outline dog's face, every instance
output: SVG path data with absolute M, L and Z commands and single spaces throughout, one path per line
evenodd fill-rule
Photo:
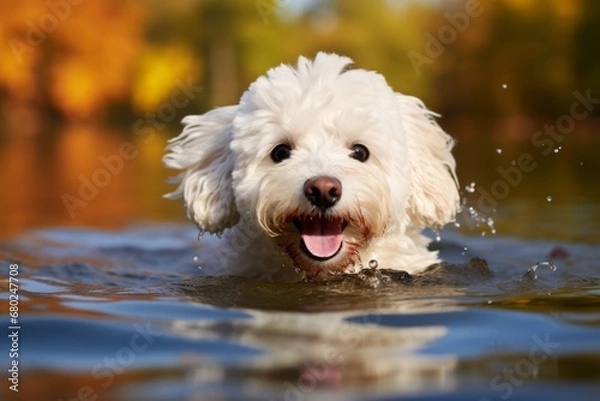
M 359 261 L 360 250 L 374 237 L 395 225 L 402 219 L 410 188 L 406 138 L 402 131 L 396 96 L 381 77 L 375 73 L 359 70 L 338 70 L 316 71 L 309 64 L 299 71 L 284 67 L 271 71 L 268 77 L 259 79 L 243 97 L 233 124 L 234 130 L 231 148 L 237 158 L 233 174 L 233 186 L 238 210 L 257 219 L 258 223 L 292 259 L 296 267 L 309 271 L 340 270 Z M 316 80 L 318 73 L 329 75 Z
M 211 112 L 194 121 L 188 121 L 188 128 L 171 147 L 171 160 L 182 159 L 185 144 L 199 147 L 193 157 L 201 159 L 194 164 L 191 159 L 179 191 L 185 196 L 191 216 L 203 230 L 218 231 L 235 223 L 241 217 L 258 226 L 292 259 L 295 266 L 310 273 L 343 271 L 347 266 L 362 263 L 360 253 L 375 238 L 391 233 L 402 233 L 409 225 L 434 226 L 445 224 L 455 213 L 457 194 L 452 176 L 454 168 L 449 138 L 429 117 L 427 110 L 416 100 L 396 94 L 379 74 L 362 70 L 346 70 L 350 60 L 342 57 L 320 53 L 313 62 L 300 57 L 297 68 L 281 66 L 271 70 L 252 84 L 237 106 Z M 219 120 L 223 122 L 220 140 L 210 142 L 197 132 L 219 128 Z M 175 167 L 186 168 L 182 162 Z M 205 120 L 212 112 L 213 118 Z

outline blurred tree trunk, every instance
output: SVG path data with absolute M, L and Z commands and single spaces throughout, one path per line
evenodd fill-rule
M 217 106 L 221 106 L 235 103 L 240 96 L 238 85 L 238 76 L 235 44 L 229 40 L 216 36 L 209 42 L 208 55 L 208 72 L 210 81 L 211 95 L 211 103 Z

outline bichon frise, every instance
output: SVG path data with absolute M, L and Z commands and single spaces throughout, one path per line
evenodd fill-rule
M 171 199 L 183 197 L 189 218 L 204 232 L 223 234 L 215 251 L 206 252 L 200 264 L 214 273 L 221 269 L 227 273 L 278 280 L 327 277 L 341 273 L 356 273 L 363 268 L 374 267 L 418 272 L 439 261 L 436 252 L 427 250 L 429 239 L 420 233 L 426 226 L 437 230 L 453 219 L 459 207 L 458 183 L 455 174 L 455 161 L 451 153 L 454 141 L 438 125 L 420 100 L 394 92 L 381 74 L 360 69 L 350 69 L 351 59 L 333 54 L 319 53 L 313 61 L 300 56 L 297 66 L 280 65 L 256 80 L 243 95 L 238 105 L 222 107 L 202 115 L 186 116 L 184 132 L 169 142 L 164 160 L 167 167 L 184 170 L 177 178 L 180 188 L 165 196 Z

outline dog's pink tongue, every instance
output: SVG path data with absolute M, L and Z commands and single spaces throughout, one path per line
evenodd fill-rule
M 302 222 L 302 230 L 301 237 L 307 250 L 314 256 L 322 258 L 327 258 L 333 256 L 340 248 L 343 239 L 342 232 L 342 221 L 338 219 L 334 220 L 329 220 L 322 218 L 317 217 L 313 218 L 305 218 Z

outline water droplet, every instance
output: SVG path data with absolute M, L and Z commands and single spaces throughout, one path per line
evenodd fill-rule
M 455 221 L 454 224 L 454 225 L 456 228 L 460 228 L 461 226 L 461 224 L 460 223 Z
M 486 232 L 484 231 L 482 231 L 481 234 L 482 237 L 486 236 Z
M 197 238 L 199 241 L 203 239 L 204 232 L 202 231 L 200 231 Z
M 509 88 L 508 87 L 508 86 L 505 82 L 503 85 L 502 83 L 502 88 L 505 89 Z
M 373 259 L 371 260 L 370 260 L 368 264 L 371 269 L 376 269 L 378 267 L 378 263 L 377 260 Z
M 585 165 L 584 164 L 584 162 L 582 161 L 578 164 L 581 166 Z
M 495 234 L 494 221 L 492 218 L 481 215 L 478 212 L 473 206 L 467 206 L 463 204 L 461 207 L 461 212 L 467 214 L 466 220 L 469 228 L 482 228 L 482 226 L 487 226 L 493 231 L 491 232 Z M 481 237 L 486 235 L 485 231 L 481 233 Z M 495 212 L 495 209 L 492 211 Z
M 557 267 L 552 260 L 543 260 L 537 262 L 529 268 L 525 276 L 533 276 L 533 279 L 538 279 L 538 277 L 536 273 L 536 270 L 541 267 L 548 267 L 549 270 L 553 272 L 557 271 Z
M 512 166 L 516 166 L 517 164 L 516 160 L 512 160 L 511 163 Z
M 552 200 L 552 196 L 547 196 L 546 198 L 547 202 L 551 202 Z
M 563 148 L 560 146 L 556 148 L 555 147 L 553 151 L 555 154 L 559 153 L 559 151 Z
M 470 184 L 465 187 L 465 190 L 470 193 L 471 193 L 475 192 L 475 188 L 476 184 L 475 182 L 471 182 Z
M 434 231 L 435 237 L 435 241 L 438 242 L 442 241 L 441 240 L 441 237 L 439 231 L 435 230 Z
M 492 300 L 488 300 L 487 302 L 488 304 L 492 304 Z
M 496 150 L 495 150 L 497 154 L 502 154 L 502 149 L 500 148 L 496 148 Z

